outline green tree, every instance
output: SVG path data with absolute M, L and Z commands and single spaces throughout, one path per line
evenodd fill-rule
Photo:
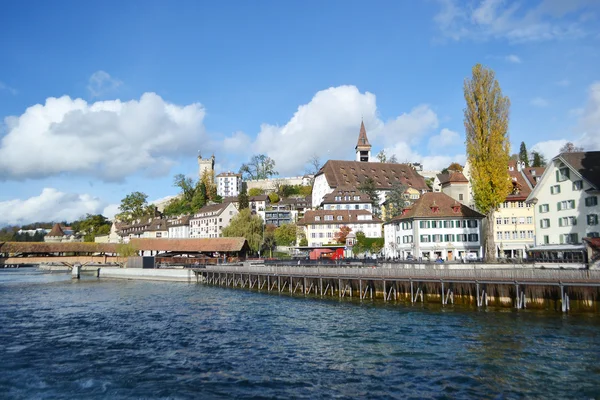
M 249 207 L 249 198 L 247 192 L 247 187 L 246 182 L 242 182 L 242 186 L 240 191 L 238 195 L 238 208 L 240 211 L 244 209 L 248 209 Z
M 280 200 L 280 198 L 278 194 L 274 192 L 270 193 L 268 194 L 270 195 L 268 195 L 270 203 L 278 203 Z
M 371 251 L 373 254 L 377 254 L 381 251 L 382 247 L 380 242 L 377 241 L 373 241 L 371 245 Z
M 109 233 L 112 224 L 107 218 L 100 214 L 93 215 L 88 213 L 86 216 L 75 222 L 71 224 L 71 226 L 75 232 L 80 233 L 84 236 L 84 242 L 94 242 L 95 237 L 105 235 Z
M 534 167 L 545 167 L 546 165 L 546 160 L 544 156 L 540 153 L 536 151 L 532 151 L 531 153 L 532 157 L 532 162 L 531 166 Z
M 275 161 L 269 157 L 263 154 L 258 155 L 253 155 L 249 162 L 249 163 L 242 165 L 239 172 L 244 175 L 244 179 L 248 180 L 267 179 L 273 176 L 279 175 L 275 168 Z
M 504 96 L 492 70 L 477 64 L 472 68 L 472 78 L 464 81 L 464 95 L 466 102 L 466 107 L 464 111 L 464 122 L 466 133 L 467 158 L 471 166 L 471 178 L 473 194 L 476 207 L 479 211 L 486 215 L 488 225 L 485 243 L 486 248 L 485 257 L 488 262 L 496 259 L 496 252 L 493 233 L 494 213 L 500 204 L 504 202 L 512 187 L 507 166 L 510 154 L 510 145 L 508 134 L 510 99 Z
M 223 228 L 222 233 L 224 237 L 244 237 L 248 242 L 250 249 L 254 252 L 258 252 L 259 249 L 262 242 L 263 226 L 263 221 L 261 217 L 257 215 L 252 215 L 250 210 L 247 208 L 242 210 L 235 216 L 234 216 L 227 227 Z
M 265 225 L 264 232 L 261 249 L 261 253 L 266 255 L 269 251 L 269 257 L 272 257 L 272 253 L 277 244 L 275 236 L 276 226 L 271 224 L 267 224 L 269 225 Z
M 364 193 L 368 196 L 371 202 L 373 210 L 373 214 L 377 216 L 381 215 L 380 214 L 379 209 L 379 195 L 376 188 L 376 184 L 372 177 L 367 177 L 359 186 L 359 190 Z
M 382 149 L 376 156 L 380 163 L 386 163 L 387 161 L 387 156 L 385 150 L 386 149 Z
M 308 241 L 305 234 L 302 234 L 299 241 L 299 246 L 308 246 Z
M 262 195 L 265 193 L 264 189 L 260 188 L 251 188 L 248 192 L 248 196 L 252 197 L 253 196 L 257 196 Z M 245 185 L 245 182 L 244 183 Z
M 187 177 L 183 174 L 178 174 L 174 176 L 173 186 L 181 188 L 182 196 L 186 202 L 190 203 L 192 200 L 196 191 L 196 186 L 191 178 Z
M 154 216 L 154 206 L 147 204 L 147 194 L 137 191 L 128 195 L 122 199 L 119 209 L 122 212 L 117 215 L 118 219 L 124 222 L 130 222 L 136 219 L 147 216 Z
M 198 181 L 196 185 L 194 194 L 191 201 L 190 208 L 190 212 L 195 213 L 196 212 L 206 205 L 208 196 L 206 187 L 204 182 Z
M 274 232 L 276 243 L 281 246 L 291 246 L 296 243 L 297 233 L 297 226 L 294 224 L 285 224 L 276 228 L 275 232 Z
M 138 255 L 138 249 L 130 243 L 122 243 L 117 245 L 116 249 L 117 253 L 120 257 L 130 257 Z
M 526 144 L 523 142 L 522 141 L 520 145 L 519 156 L 519 161 L 524 162 L 526 167 L 529 167 L 529 156 L 527 151 Z
M 406 198 L 405 193 L 409 186 L 401 184 L 399 181 L 393 181 L 391 189 L 387 194 L 385 216 L 386 222 L 397 216 L 401 214 L 403 209 L 409 204 Z

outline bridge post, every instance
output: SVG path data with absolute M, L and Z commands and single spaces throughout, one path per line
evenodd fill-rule
M 78 264 L 73 265 L 72 270 L 72 279 L 80 279 L 81 264 L 77 263 Z

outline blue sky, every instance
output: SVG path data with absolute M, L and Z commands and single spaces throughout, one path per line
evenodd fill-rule
M 20 1 L 0 4 L 0 118 L 0 224 L 21 224 L 38 220 L 74 219 L 88 212 L 113 214 L 121 198 L 135 189 L 147 193 L 151 201 L 177 193 L 170 183 L 177 172 L 195 176 L 197 151 L 217 157 L 217 172 L 235 170 L 253 154 L 265 153 L 274 158 L 281 176 L 302 174 L 311 155 L 326 159 L 352 159 L 362 117 L 375 153 L 382 149 L 402 161 L 421 162 L 429 169 L 441 169 L 453 161 L 464 162 L 463 82 L 476 62 L 493 68 L 505 95 L 511 98 L 510 138 L 516 152 L 521 141 L 551 157 L 567 139 L 592 150 L 600 150 L 600 0 L 462 1 L 445 0 L 407 1 L 301 1 L 137 2 Z

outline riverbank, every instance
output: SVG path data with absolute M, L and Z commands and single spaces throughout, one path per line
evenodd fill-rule
M 152 269 L 130 268 L 100 268 L 99 275 L 100 278 L 120 279 L 139 280 L 167 281 L 176 282 L 198 283 L 196 282 L 203 277 L 198 278 L 192 269 Z

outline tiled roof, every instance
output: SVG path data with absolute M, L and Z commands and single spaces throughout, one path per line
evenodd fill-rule
M 376 189 L 391 189 L 393 182 L 399 181 L 401 184 L 410 186 L 418 190 L 429 190 L 423 177 L 416 172 L 411 165 L 407 164 L 368 162 L 328 160 L 318 173 L 317 176 L 324 174 L 329 185 L 334 188 L 351 186 L 357 188 L 366 178 L 370 177 L 375 181 Z
M 303 219 L 298 222 L 298 225 L 317 224 L 340 224 L 381 223 L 381 220 L 366 210 L 308 210 L 305 214 Z M 364 216 L 367 215 L 371 215 L 371 219 L 365 220 L 359 220 L 358 216 Z M 325 220 L 325 215 L 332 215 L 334 220 Z M 338 219 L 338 215 L 342 217 L 342 219 Z M 320 220 L 314 218 L 318 216 Z
M 439 180 L 441 185 L 448 183 L 469 183 L 468 179 L 466 178 L 462 172 L 458 171 L 452 171 L 447 173 L 439 174 L 437 176 Z
M 223 172 L 216 175 L 217 179 L 219 177 L 242 177 L 242 174 L 230 172 Z
M 538 181 L 537 182 L 536 178 L 541 179 L 545 169 L 545 167 L 524 167 L 523 172 L 532 187 L 535 187 Z
M 363 122 L 361 120 L 361 125 L 358 139 L 357 143 L 356 148 L 364 146 L 372 147 L 371 146 L 368 140 L 365 127 Z
M 404 214 L 394 218 L 389 222 L 414 218 L 484 218 L 484 215 L 460 203 L 449 196 L 442 192 L 429 192 L 423 194 Z
M 56 223 L 51 230 L 47 235 L 47 236 L 52 237 L 61 237 L 66 235 L 60 226 L 60 224 Z
M 574 169 L 584 178 L 598 189 L 600 189 L 600 151 L 591 151 L 587 152 L 580 152 L 562 153 L 558 156 L 567 163 Z
M 218 203 L 216 204 L 206 205 L 196 212 L 192 218 L 199 218 L 212 217 L 220 215 L 230 203 Z M 209 215 L 202 215 L 204 214 L 211 214 Z
M 530 188 L 522 173 L 518 169 L 517 162 L 511 159 L 508 164 L 510 177 L 513 184 L 513 192 L 507 196 L 507 200 L 514 200 L 512 201 L 521 200 L 525 201 L 531 192 Z
M 176 218 L 172 218 L 168 220 L 168 227 L 184 226 L 189 225 L 189 221 L 191 217 L 192 216 L 187 216 L 183 216 Z
M 341 187 L 336 189 L 332 192 L 324 196 L 323 201 L 324 204 L 342 204 L 365 203 L 370 203 L 371 201 L 368 195 L 362 192 L 357 189 L 350 187 Z M 355 200 L 354 196 L 359 196 L 359 200 Z M 341 197 L 341 200 L 336 200 L 337 196 Z M 350 199 L 345 199 L 347 195 Z
M 247 245 L 246 239 L 242 237 L 234 237 L 230 238 L 179 239 L 149 239 L 147 238 L 131 239 L 130 244 L 135 248 L 139 250 L 150 251 L 158 251 L 203 252 L 238 252 L 243 250 Z
M 150 223 L 146 230 L 147 231 L 164 231 L 168 230 L 167 220 L 166 219 L 158 218 L 154 218 Z
M 600 251 L 600 238 L 596 238 L 586 237 L 582 239 L 589 244 L 595 251 Z
M 250 196 L 249 198 L 249 201 L 268 201 L 269 199 L 270 198 L 266 195 L 258 195 L 254 196 Z
M 46 242 L 0 242 L 0 253 L 14 253 L 29 254 L 52 253 L 60 253 L 64 252 L 69 253 L 116 253 L 118 244 L 102 243 L 74 242 L 60 242 L 56 243 Z

